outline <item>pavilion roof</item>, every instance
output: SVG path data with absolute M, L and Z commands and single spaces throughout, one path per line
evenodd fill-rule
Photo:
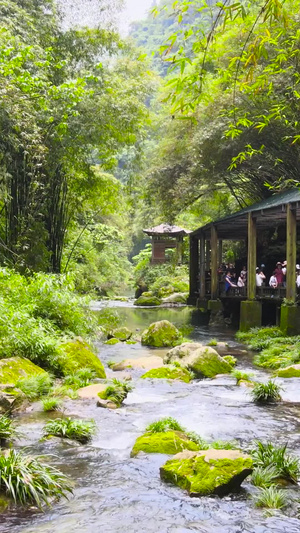
M 291 203 L 296 211 L 296 215 L 300 224 L 300 189 L 294 188 L 280 193 L 276 193 L 264 200 L 246 207 L 226 217 L 224 217 L 203 226 L 192 232 L 192 236 L 198 236 L 202 233 L 209 238 L 212 225 L 216 227 L 218 233 L 218 237 L 231 240 L 242 240 L 247 237 L 248 219 L 248 213 L 255 213 L 256 222 L 258 231 L 270 228 L 274 228 L 286 221 L 286 205 Z
M 174 237 L 187 235 L 191 232 L 180 227 L 174 225 L 166 224 L 168 223 L 163 223 L 155 227 L 153 227 L 149 229 L 144 229 L 143 232 L 150 236 L 162 235 L 166 236 L 168 235 Z

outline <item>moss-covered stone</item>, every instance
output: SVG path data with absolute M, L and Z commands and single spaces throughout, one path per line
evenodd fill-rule
M 9 358 L 0 360 L 0 384 L 14 384 L 21 378 L 25 378 L 42 374 L 46 374 L 46 372 L 26 358 L 18 357 Z
M 142 294 L 136 301 L 135 299 L 134 305 L 139 306 L 157 306 L 161 304 L 161 299 L 160 299 L 155 296 L 144 296 L 144 294 Z
M 147 372 L 141 377 L 144 379 L 146 378 L 163 379 L 180 380 L 188 384 L 192 379 L 192 375 L 187 369 L 180 367 L 175 366 L 171 366 L 166 366 L 156 369 L 151 370 Z
M 174 293 L 164 298 L 163 301 L 164 303 L 175 304 L 186 304 L 188 295 L 187 293 Z
M 237 358 L 231 355 L 224 355 L 226 356 L 222 356 L 225 361 L 232 367 L 234 367 L 237 363 Z
M 113 371 L 122 371 L 128 369 L 139 369 L 150 370 L 155 368 L 159 368 L 163 366 L 163 361 L 161 357 L 157 356 L 151 356 L 149 357 L 143 357 L 135 359 L 127 359 L 122 361 L 118 363 L 113 364 L 111 367 Z
M 119 339 L 115 338 L 111 338 L 107 340 L 104 344 L 110 345 L 114 345 L 119 343 L 120 341 Z
M 126 327 L 121 327 L 114 330 L 113 329 L 112 336 L 115 338 L 121 341 L 125 341 L 129 340 L 132 336 L 132 332 Z
M 285 368 L 279 369 L 277 372 L 277 376 L 283 378 L 295 378 L 293 377 L 299 378 L 300 376 L 300 364 L 296 364 Z
M 154 433 L 147 433 L 138 438 L 135 443 L 131 452 L 131 457 L 136 456 L 139 452 L 152 453 L 157 453 L 173 455 L 183 450 L 190 450 L 194 451 L 199 450 L 199 446 L 188 438 L 184 433 L 176 431 L 168 431 L 170 432 Z
M 211 378 L 218 374 L 229 373 L 232 371 L 232 366 L 211 347 L 199 345 L 199 347 L 195 350 L 192 342 L 190 350 L 187 346 L 180 351 L 181 346 L 175 350 L 171 350 L 167 355 L 165 359 L 169 362 L 180 362 L 181 365 L 193 371 L 198 378 L 206 377 Z
M 82 368 L 90 368 L 94 370 L 98 378 L 106 378 L 104 367 L 100 359 L 92 351 L 91 347 L 81 339 L 76 339 L 76 340 L 62 344 L 61 347 L 61 354 L 58 361 L 62 372 L 65 376 L 73 373 Z
M 3 494 L 0 493 L 0 513 L 2 513 L 6 511 L 12 504 L 13 502 Z
M 166 355 L 163 362 L 167 363 L 176 362 L 180 362 L 192 354 L 192 352 L 196 351 L 198 349 L 203 347 L 203 344 L 199 343 L 197 343 L 185 342 L 171 349 Z
M 252 473 L 252 459 L 236 450 L 213 450 L 212 449 L 196 453 L 182 453 L 167 462 L 160 470 L 161 479 L 176 485 L 189 492 L 190 495 L 197 496 L 212 494 L 216 494 L 223 496 L 237 489 L 245 478 Z
M 166 320 L 162 320 L 151 324 L 148 329 L 145 330 L 142 335 L 141 341 L 143 345 L 151 346 L 156 347 L 165 347 L 178 345 L 182 340 L 181 334 L 177 328 L 173 324 Z

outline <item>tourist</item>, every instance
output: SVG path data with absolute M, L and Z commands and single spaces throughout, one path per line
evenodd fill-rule
M 296 266 L 296 282 L 297 288 L 300 288 L 300 266 L 298 263 Z
M 246 266 L 243 266 L 243 269 L 241 271 L 240 276 L 243 276 L 244 283 L 246 284 L 247 278 L 247 271 Z
M 287 265 L 287 261 L 285 260 L 282 264 L 282 272 L 284 277 L 283 280 L 283 286 L 286 287 L 286 279 Z
M 237 286 L 240 287 L 245 287 L 245 281 L 243 272 L 241 271 L 240 275 L 237 282 Z
M 225 277 L 225 291 L 227 294 L 231 287 L 237 287 L 237 285 L 233 283 L 233 282 L 231 278 L 231 274 L 230 270 L 228 270 Z
M 276 279 L 275 271 L 273 271 L 272 276 L 270 278 L 269 282 L 269 286 L 272 288 L 277 288 L 278 286 L 277 277 Z
M 281 262 L 277 262 L 275 272 L 275 276 L 277 280 L 277 283 L 279 287 L 283 285 L 284 277 L 284 275 L 282 271 L 282 266 Z
M 263 272 L 260 268 L 257 268 L 256 271 L 256 285 L 257 287 L 261 287 L 263 285 L 266 278 L 265 274 Z

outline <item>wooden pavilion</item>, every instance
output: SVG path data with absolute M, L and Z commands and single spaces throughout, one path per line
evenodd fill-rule
M 281 306 L 281 326 L 289 333 L 295 332 L 300 333 L 300 308 L 297 304 L 297 292 L 295 280 L 295 270 L 297 259 L 297 231 L 300 227 L 300 189 L 292 189 L 284 192 L 275 194 L 265 200 L 245 208 L 229 216 L 225 217 L 199 228 L 190 234 L 190 288 L 189 303 L 194 304 L 198 301 L 200 308 L 206 300 L 210 309 L 219 308 L 226 296 L 223 292 L 219 282 L 218 267 L 222 260 L 222 246 L 223 240 L 238 241 L 245 241 L 247 248 L 247 286 L 244 291 L 236 291 L 228 294 L 227 298 L 237 298 L 241 300 L 240 309 L 240 328 L 246 330 L 251 327 L 261 325 L 261 306 L 262 300 L 269 298 L 282 302 L 284 298 L 287 305 Z M 286 255 L 287 265 L 286 288 L 282 289 L 275 294 L 267 286 L 264 294 L 256 284 L 257 250 L 257 239 L 261 232 L 284 225 L 286 229 Z M 206 277 L 209 268 L 209 293 Z
M 152 228 L 148 229 L 144 229 L 143 232 L 150 236 L 152 241 L 152 254 L 151 263 L 154 264 L 164 263 L 166 261 L 166 257 L 165 253 L 166 249 L 175 248 L 176 250 L 176 260 L 177 264 L 182 264 L 183 244 L 183 238 L 191 232 L 177 226 L 164 223 Z

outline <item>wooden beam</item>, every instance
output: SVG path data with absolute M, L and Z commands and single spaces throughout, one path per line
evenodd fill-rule
M 250 212 L 248 215 L 248 261 L 247 270 L 248 268 L 247 277 L 247 296 L 248 300 L 254 300 L 256 296 L 256 277 L 257 255 L 257 239 L 256 224 L 256 220 Z
M 193 298 L 198 291 L 198 279 L 199 271 L 198 273 L 199 265 L 199 239 L 191 235 L 190 240 L 190 297 Z
M 211 246 L 210 241 L 211 240 L 206 240 L 206 256 L 205 265 L 206 271 L 209 271 L 210 269 L 211 258 L 210 251 Z
M 211 299 L 215 301 L 218 297 L 218 237 L 216 227 L 212 225 L 211 230 L 211 239 L 210 243 L 211 247 Z
M 295 268 L 297 257 L 297 223 L 296 214 L 291 204 L 287 204 L 287 222 L 286 229 L 287 233 L 286 238 L 287 241 L 286 246 L 287 274 L 286 277 L 286 299 L 292 302 L 296 302 L 296 293 L 295 272 Z
M 220 239 L 219 238 L 218 245 L 218 265 L 220 266 L 222 264 L 223 260 L 223 241 Z
M 204 299 L 206 294 L 205 275 L 205 238 L 204 234 L 201 234 L 200 239 L 200 270 L 199 274 L 200 280 L 199 278 L 200 284 L 200 299 Z

